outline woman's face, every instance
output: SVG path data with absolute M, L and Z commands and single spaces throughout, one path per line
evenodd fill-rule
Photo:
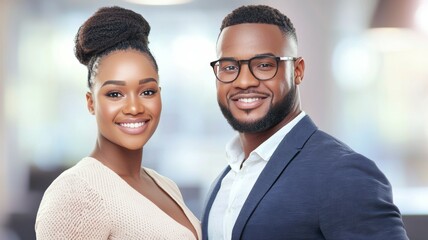
M 135 50 L 117 50 L 101 58 L 91 91 L 87 93 L 87 102 L 89 111 L 95 115 L 98 127 L 99 135 L 98 140 L 100 145 L 104 143 L 108 144 L 112 143 L 127 149 L 134 150 L 141 149 L 155 131 L 159 122 L 161 110 L 161 100 L 158 74 L 149 58 L 144 54 Z

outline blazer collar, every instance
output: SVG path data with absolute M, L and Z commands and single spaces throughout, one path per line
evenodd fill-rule
M 219 190 L 221 185 L 222 180 L 231 169 L 229 165 L 225 168 L 225 169 L 213 182 L 207 196 L 209 197 L 205 205 L 202 217 L 202 238 L 203 240 L 207 240 L 208 238 L 208 221 L 209 215 L 212 205 Z
M 246 224 L 249 218 L 260 201 L 288 165 L 289 163 L 302 148 L 311 135 L 317 130 L 316 126 L 307 114 L 284 138 L 276 149 L 268 163 L 258 178 L 245 203 L 244 204 L 233 229 L 232 235 L 232 239 L 239 239 Z M 208 220 L 211 207 L 220 188 L 222 180 L 230 170 L 230 166 L 227 166 L 226 168 L 213 183 L 208 193 L 209 197 L 205 205 L 204 212 L 202 218 L 202 236 L 204 240 L 208 240 Z
M 243 230 L 250 217 L 261 200 L 285 169 L 291 161 L 301 150 L 309 138 L 317 129 L 316 125 L 312 121 L 309 116 L 305 116 L 283 139 L 262 172 L 261 173 L 244 204 L 234 226 L 232 234 L 232 239 L 240 239 Z

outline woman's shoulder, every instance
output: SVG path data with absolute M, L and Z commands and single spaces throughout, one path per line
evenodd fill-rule
M 43 200 L 48 201 L 56 201 L 53 199 L 60 199 L 68 201 L 79 201 L 78 198 L 87 198 L 90 196 L 100 195 L 99 182 L 103 182 L 103 171 L 102 167 L 98 166 L 97 160 L 90 158 L 86 157 L 81 160 L 73 166 L 61 173 L 50 185 L 46 190 L 43 197 Z
M 90 158 L 83 158 L 73 166 L 69 168 L 64 171 L 53 181 L 51 185 L 48 189 L 53 185 L 58 184 L 62 184 L 72 182 L 78 183 L 79 182 L 86 182 L 84 181 L 88 176 L 90 174 L 94 174 L 94 167 L 92 162 Z
M 103 226 L 107 226 L 110 218 L 108 212 L 105 208 L 102 197 L 96 189 L 91 185 L 89 180 L 85 178 L 87 174 L 87 167 L 81 165 L 86 165 L 86 161 L 82 161 L 60 174 L 52 183 L 45 192 L 39 207 L 36 220 L 36 234 L 42 238 L 49 236 L 75 237 L 77 232 L 84 234 L 90 234 L 97 229 L 92 224 L 99 221 Z M 107 230 L 103 231 L 99 233 L 104 234 Z M 86 235 L 89 236 L 96 236 L 94 235 Z
M 50 185 L 45 191 L 44 198 L 48 197 L 52 195 L 59 195 L 63 197 L 70 194 L 76 196 L 81 192 L 83 193 L 89 187 L 88 182 L 86 178 L 87 173 L 91 170 L 87 167 L 81 165 L 85 163 L 85 159 L 83 159 L 75 165 L 66 170 L 59 175 Z

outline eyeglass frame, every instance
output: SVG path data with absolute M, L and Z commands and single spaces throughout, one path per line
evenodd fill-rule
M 280 61 L 295 61 L 299 59 L 301 57 L 294 57 L 288 56 L 280 57 L 272 55 L 258 55 L 248 59 L 237 60 L 234 58 L 221 58 L 217 60 L 210 62 L 210 66 L 212 67 L 217 80 L 223 83 L 231 83 L 235 81 L 239 76 L 241 69 L 241 67 L 243 63 L 247 63 L 249 69 L 253 77 L 260 81 L 264 81 L 269 80 L 275 77 L 278 71 Z M 271 78 L 265 79 L 261 79 L 256 76 L 254 74 L 250 64 L 253 59 L 259 59 L 262 58 L 270 58 L 275 59 L 277 64 L 276 66 L 276 70 L 274 74 Z M 220 79 L 217 75 L 215 68 L 216 64 L 222 60 L 229 61 L 236 61 L 238 64 L 238 72 L 236 76 L 233 80 L 229 81 L 224 81 Z

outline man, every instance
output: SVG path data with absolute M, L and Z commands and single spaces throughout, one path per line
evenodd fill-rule
M 339 239 L 343 240 L 356 239 L 408 239 L 402 221 L 399 211 L 392 201 L 391 186 L 386 178 L 371 160 L 355 152 L 343 143 L 318 129 L 307 114 L 301 110 L 298 87 L 304 76 L 305 64 L 303 58 L 298 57 L 296 33 L 292 23 L 288 18 L 277 10 L 267 6 L 244 6 L 235 10 L 223 20 L 217 44 L 218 60 L 211 63 L 217 80 L 217 96 L 219 105 L 223 114 L 230 124 L 239 134 L 226 147 L 229 165 L 216 181 L 210 194 L 202 221 L 203 239 Z

